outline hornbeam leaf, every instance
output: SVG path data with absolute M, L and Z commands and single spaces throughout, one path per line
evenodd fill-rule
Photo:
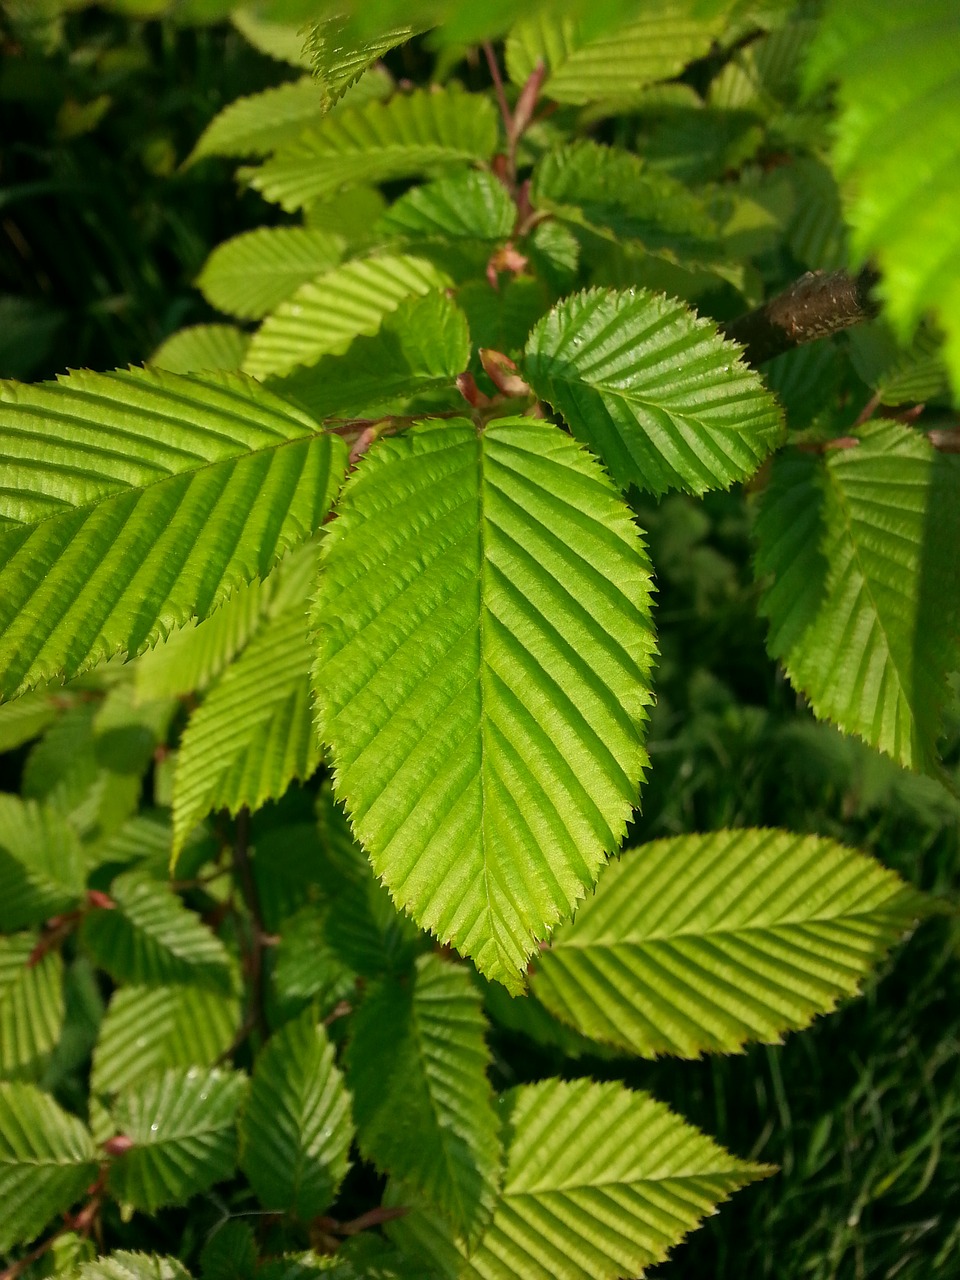
M 172 1069 L 142 1080 L 121 1093 L 110 1108 L 117 1134 L 130 1139 L 134 1145 L 112 1162 L 109 1178 L 109 1188 L 119 1201 L 149 1214 L 166 1205 L 185 1204 L 189 1198 L 230 1177 L 236 1165 L 237 1149 L 236 1121 L 248 1082 L 242 1073 L 193 1067 Z
M 692 1058 L 704 1052 L 737 1052 L 749 1040 L 778 1043 L 784 1031 L 800 1029 L 856 991 L 877 962 L 925 908 L 925 898 L 873 860 L 829 840 L 778 831 L 744 829 L 662 840 L 631 850 L 604 871 L 594 896 L 581 906 L 573 922 L 560 928 L 538 960 L 532 989 L 548 1009 L 586 1035 L 647 1057 L 666 1052 Z
M 176 1258 L 127 1251 L 119 1251 L 81 1265 L 76 1280 L 191 1280 L 190 1274 Z
M 210 303 L 220 310 L 245 319 L 260 319 L 306 282 L 336 266 L 342 257 L 344 242 L 342 238 L 316 229 L 301 227 L 260 227 L 234 237 L 218 246 L 210 255 L 196 283 Z
M 31 800 L 22 800 L 13 795 L 0 794 L 0 930 L 9 931 L 38 924 L 77 905 L 85 889 L 86 869 L 82 848 L 75 831 L 60 812 Z
M 403 299 L 446 287 L 450 282 L 445 273 L 424 258 L 387 254 L 377 257 L 351 261 L 302 286 L 267 317 L 253 337 L 243 368 L 256 378 L 285 375 L 300 364 L 311 364 L 324 355 L 344 352 L 356 336 L 375 334 L 387 314 L 395 309 Z
M 249 342 L 249 336 L 236 326 L 225 324 L 203 324 L 185 327 L 169 336 L 146 362 L 156 368 L 179 374 L 219 370 L 233 372 L 240 370 Z
M 860 737 L 911 769 L 935 769 L 940 717 L 948 696 L 947 675 L 960 667 L 960 466 L 956 458 L 936 452 L 918 432 L 894 422 L 876 421 L 861 427 L 857 446 L 833 450 L 822 460 L 811 455 L 779 456 L 758 508 L 756 573 L 766 585 L 759 609 L 769 620 L 768 651 L 783 664 L 793 685 L 808 697 L 815 714 Z
M 39 959 L 33 959 L 39 939 L 36 933 L 16 933 L 0 938 L 0 1079 L 38 1079 L 43 1075 L 60 1036 L 65 1010 L 63 961 L 57 951 L 49 951 Z
M 411 1186 L 449 1219 L 457 1234 L 475 1243 L 493 1212 L 500 1161 L 498 1122 L 487 1074 L 491 1059 L 484 1042 L 485 1023 L 481 997 L 465 969 L 428 954 L 417 961 L 415 982 L 386 981 L 370 990 L 354 1019 L 345 1070 L 353 1096 L 360 1149 L 366 1158 Z
M 649 1095 L 614 1083 L 550 1080 L 512 1090 L 500 1099 L 507 1159 L 503 1185 L 493 1220 L 477 1250 L 466 1259 L 463 1244 L 444 1237 L 422 1212 L 415 1211 L 391 1224 L 389 1231 L 408 1252 L 419 1251 L 462 1280 L 615 1280 L 644 1274 L 736 1190 L 772 1172 L 770 1167 L 738 1160 Z M 388 1190 L 387 1203 L 409 1203 L 402 1186 Z
M 266 1210 L 291 1211 L 306 1222 L 324 1211 L 332 1202 L 350 1164 L 348 1154 L 354 1131 L 350 1113 L 350 1098 L 334 1060 L 334 1048 L 310 1009 L 275 1033 L 257 1059 L 253 1074 L 250 1098 L 241 1123 L 241 1166 Z
M 646 760 L 641 741 L 653 648 L 648 561 L 628 510 L 594 460 L 554 426 L 517 419 L 495 421 L 481 434 L 465 420 L 419 425 L 404 437 L 381 441 L 353 476 L 324 546 L 318 605 L 317 713 L 321 736 L 331 749 L 336 785 L 377 874 L 420 924 L 474 958 L 481 971 L 518 990 L 527 957 L 548 928 L 571 909 L 623 836 Z
M 415 176 L 447 164 L 488 161 L 497 146 L 497 119 L 494 106 L 487 98 L 450 88 L 439 91 L 418 90 L 387 102 L 340 110 L 290 145 L 282 148 L 271 160 L 247 173 L 251 185 L 264 196 L 292 212 L 345 186 Z
M 53 384 L 0 384 L 0 454 L 7 474 L 0 504 L 0 686 L 8 698 L 45 679 L 69 677 L 120 651 L 134 655 L 189 618 L 209 616 L 241 582 L 264 576 L 288 548 L 307 539 L 321 524 L 345 468 L 346 448 L 341 440 L 323 433 L 307 415 L 240 375 L 181 376 L 152 369 L 109 373 L 74 373 Z
M 304 41 L 303 34 L 297 25 L 282 21 L 273 21 L 260 17 L 255 10 L 246 7 L 231 10 L 229 19 L 253 47 L 273 58 L 299 68 L 308 68 L 311 62 L 303 47 Z
M 393 203 L 378 221 L 374 233 L 386 239 L 395 237 L 416 243 L 431 239 L 447 240 L 463 238 L 496 241 L 511 236 L 517 216 L 517 209 L 503 184 L 490 173 L 469 171 L 436 181 L 416 186 Z
M 4 1254 L 18 1243 L 27 1243 L 36 1237 L 48 1223 L 78 1200 L 96 1175 L 97 1161 L 93 1140 L 81 1121 L 64 1111 L 52 1098 L 31 1085 L 0 1082 L 0 1205 L 0 1254 Z
M 388 30 L 362 42 L 351 41 L 349 27 L 340 17 L 334 16 L 308 26 L 304 41 L 304 51 L 312 66 L 326 110 L 330 109 L 364 74 L 377 61 L 393 49 L 403 44 L 425 28 L 421 26 L 402 25 Z
M 639 288 L 622 291 L 591 289 L 564 299 L 538 323 L 528 339 L 523 368 L 535 391 L 561 413 L 575 435 L 595 449 L 621 487 L 635 486 L 660 494 L 673 487 L 697 493 L 728 485 L 751 474 L 782 435 L 782 414 L 758 375 L 742 361 L 740 347 L 720 337 L 715 326 L 680 302 Z

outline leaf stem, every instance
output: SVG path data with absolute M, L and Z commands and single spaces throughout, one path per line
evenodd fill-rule
M 265 1040 L 268 1034 L 264 997 L 263 970 L 264 929 L 258 892 L 249 853 L 249 828 L 250 816 L 248 808 L 244 806 L 237 815 L 234 834 L 233 862 L 240 888 L 250 919 L 250 947 L 248 959 L 251 990 L 251 1008 L 250 1021 Z

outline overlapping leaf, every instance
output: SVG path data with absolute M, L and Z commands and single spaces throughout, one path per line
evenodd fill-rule
M 496 1196 L 500 1154 L 497 1116 L 487 1075 L 490 1058 L 484 1042 L 485 1021 L 481 1009 L 481 999 L 466 970 L 429 955 L 418 959 L 414 983 L 386 982 L 369 992 L 354 1020 L 346 1070 L 353 1098 L 361 1152 L 381 1169 L 404 1181 L 447 1217 L 458 1235 L 475 1243 L 489 1219 Z
M 364 74 L 371 66 L 391 50 L 403 44 L 424 28 L 414 26 L 402 25 L 385 30 L 361 42 L 351 38 L 349 27 L 339 16 L 333 16 L 322 21 L 311 24 L 305 34 L 304 48 L 313 70 L 326 111 L 330 109 Z
M 661 493 L 676 487 L 699 493 L 729 484 L 750 474 L 779 439 L 783 428 L 781 413 L 757 374 L 743 363 L 739 347 L 721 338 L 714 325 L 677 301 L 638 288 L 620 292 L 595 288 L 564 299 L 533 329 L 527 344 L 523 368 L 534 390 L 563 415 L 574 434 L 589 444 L 600 456 L 618 483 Z
M 573 923 L 560 928 L 538 961 L 533 990 L 549 1009 L 588 1036 L 645 1056 L 671 1052 L 686 1057 L 739 1050 L 750 1039 L 776 1044 L 784 1031 L 799 1029 L 855 991 L 887 950 L 924 909 L 923 897 L 873 860 L 828 840 L 776 831 L 747 829 L 663 840 L 631 850 L 604 871 L 595 895 L 581 906 Z
M 119 1201 L 150 1214 L 167 1205 L 183 1204 L 194 1195 L 231 1176 L 237 1159 L 236 1121 L 246 1088 L 246 1077 L 233 1071 L 175 1068 L 141 1080 L 118 1096 L 110 1109 L 117 1133 L 133 1141 L 133 1146 L 118 1157 L 110 1167 L 109 1188 Z
M 426 259 L 410 255 L 386 255 L 349 262 L 300 287 L 266 319 L 254 336 L 245 361 L 245 371 L 259 378 L 284 375 L 300 364 L 311 364 L 324 355 L 344 352 L 356 336 L 376 333 L 386 315 L 405 298 L 421 295 L 451 283 L 446 275 Z
M 76 906 L 85 889 L 86 867 L 80 843 L 73 828 L 60 813 L 36 802 L 0 793 L 0 929 L 8 931 L 39 924 L 48 918 Z
M 349 1167 L 348 1152 L 353 1136 L 349 1097 L 334 1061 L 334 1049 L 310 1009 L 275 1033 L 257 1059 L 253 1075 L 250 1098 L 241 1123 L 241 1165 L 265 1209 L 288 1211 L 307 1221 L 329 1208 Z
M 174 333 L 156 350 L 148 363 L 156 368 L 179 374 L 218 370 L 233 372 L 240 370 L 249 342 L 249 336 L 235 326 L 224 324 L 202 324 L 189 326 Z
M 191 1280 L 190 1274 L 176 1258 L 128 1251 L 119 1251 L 83 1264 L 77 1274 L 79 1280 Z
M 212 252 L 197 280 L 197 285 L 211 304 L 220 310 L 245 319 L 260 319 L 295 291 L 299 286 L 333 268 L 340 262 L 344 245 L 342 238 L 309 227 L 260 227 L 234 237 L 220 245 Z
M 469 239 L 496 241 L 510 236 L 517 217 L 517 210 L 504 185 L 491 174 L 479 171 L 466 171 L 437 181 L 416 186 L 393 203 L 377 224 L 376 233 L 387 239 L 395 237 L 417 243 L 430 240 Z
M 96 1154 L 91 1136 L 83 1124 L 60 1108 L 53 1098 L 26 1084 L 0 1083 L 0 1205 L 0 1254 L 5 1254 L 14 1244 L 30 1242 L 54 1218 L 76 1202 L 96 1175 Z
M 338 111 L 248 175 L 251 185 L 265 197 L 292 211 L 351 184 L 415 176 L 452 163 L 488 161 L 497 144 L 497 115 L 490 100 L 451 88 L 435 92 L 420 90 L 379 103 Z
M 63 963 L 58 951 L 48 951 L 43 957 L 34 954 L 39 940 L 35 933 L 18 933 L 0 937 L 0 1079 L 41 1079 L 59 1038 L 64 1016 Z
M 960 532 L 960 466 L 955 458 L 936 453 L 919 433 L 891 422 L 874 422 L 862 427 L 857 447 L 833 450 L 823 460 L 807 455 L 778 457 L 758 510 L 756 568 L 766 587 L 760 607 L 770 624 L 767 649 L 783 664 L 793 684 L 806 695 L 818 717 L 833 720 L 844 732 L 855 733 L 910 768 L 933 768 L 948 673 L 959 666 L 960 562 L 956 553 Z
M 133 655 L 192 616 L 207 617 L 241 582 L 264 576 L 287 548 L 308 538 L 321 523 L 342 476 L 346 451 L 341 441 L 323 434 L 308 416 L 239 375 L 181 376 L 159 371 L 132 371 L 107 374 L 75 373 L 52 384 L 0 386 L 0 450 L 8 479 L 0 505 L 0 689 L 9 698 L 43 679 L 72 675 L 121 650 Z
M 624 833 L 645 761 L 641 740 L 653 643 L 649 619 L 649 568 L 630 514 L 595 461 L 555 427 L 519 419 L 494 421 L 480 436 L 471 423 L 421 424 L 404 437 L 381 442 L 352 479 L 326 542 L 316 616 L 319 657 L 316 670 L 318 718 L 355 831 L 394 898 L 422 924 L 473 957 L 481 970 L 516 988 L 534 941 L 573 906 Z

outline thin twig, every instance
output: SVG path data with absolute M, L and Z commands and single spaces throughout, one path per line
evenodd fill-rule
M 489 68 L 505 130 L 508 139 L 512 137 L 513 129 L 513 119 L 506 96 L 505 90 L 496 55 L 491 42 L 485 41 L 483 45 L 484 52 Z
M 237 815 L 234 836 L 233 861 L 240 888 L 250 919 L 250 940 L 249 963 L 251 990 L 251 1020 L 265 1039 L 268 1031 L 264 999 L 263 966 L 264 928 L 258 892 L 249 853 L 249 810 L 244 806 Z

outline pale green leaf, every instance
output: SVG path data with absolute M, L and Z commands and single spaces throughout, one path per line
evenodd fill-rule
M 289 547 L 305 540 L 320 526 L 341 478 L 347 454 L 342 441 L 324 434 L 308 416 L 238 374 L 182 376 L 155 370 L 107 373 L 74 373 L 55 383 L 0 386 L 0 449 L 9 485 L 0 497 L 0 675 L 4 694 L 11 697 L 43 679 L 73 675 L 120 651 L 136 654 L 191 617 L 207 617 L 241 582 L 264 576 Z
M 377 874 L 418 922 L 475 959 L 480 970 L 516 988 L 534 942 L 574 906 L 626 829 L 646 759 L 641 742 L 653 644 L 649 615 L 650 568 L 628 510 L 596 462 L 556 427 L 527 419 L 496 420 L 481 434 L 467 421 L 418 425 L 405 437 L 380 442 L 353 476 L 325 543 L 316 617 L 318 631 L 317 706 L 321 737 L 331 748 L 337 788 Z
M 257 378 L 285 375 L 301 364 L 312 364 L 325 354 L 342 354 L 356 336 L 376 333 L 386 315 L 395 309 L 403 299 L 448 286 L 449 278 L 429 261 L 415 256 L 385 254 L 377 257 L 353 260 L 300 287 L 268 317 L 254 335 L 245 361 L 245 370 Z
M 259 319 L 296 291 L 299 286 L 336 266 L 342 257 L 343 239 L 320 230 L 303 227 L 260 227 L 239 235 L 218 246 L 211 254 L 196 282 L 209 302 L 220 310 L 242 318 Z
M 370 990 L 354 1019 L 345 1070 L 353 1096 L 360 1151 L 378 1167 L 409 1184 L 449 1220 L 457 1234 L 475 1243 L 493 1212 L 500 1162 L 498 1123 L 487 1073 L 491 1059 L 484 1042 L 485 1023 L 480 996 L 466 969 L 427 955 L 418 959 L 414 981 L 387 981 Z
M 107 1010 L 94 1054 L 91 1087 L 96 1094 L 114 1093 L 152 1073 L 167 1067 L 188 1066 L 207 1067 L 217 1061 L 231 1045 L 239 1024 L 239 1003 L 234 997 L 195 986 L 180 985 L 155 988 L 125 986 L 114 993 Z
M 497 241 L 511 236 L 517 217 L 517 209 L 503 184 L 489 172 L 467 171 L 437 181 L 416 186 L 393 203 L 374 228 L 374 234 L 385 239 L 396 238 L 409 241 L 414 245 L 421 241 L 468 239 Z
M 329 1207 L 349 1167 L 348 1154 L 353 1135 L 349 1096 L 334 1061 L 334 1048 L 310 1009 L 273 1035 L 259 1055 L 254 1068 L 249 1101 L 241 1122 L 241 1165 L 265 1209 L 291 1212 L 308 1221 Z
M 227 953 L 220 939 L 166 886 L 136 870 L 118 876 L 109 887 L 113 908 L 91 910 L 84 921 L 82 939 L 93 960 L 118 982 L 130 982 L 149 986 L 188 982 L 227 994 L 231 991 L 231 974 Z
M 186 163 L 191 164 L 207 156 L 254 156 L 267 154 L 276 148 L 296 141 L 306 129 L 322 120 L 326 112 L 322 93 L 312 77 L 307 76 L 295 82 L 285 84 L 234 100 L 214 118 L 200 137 Z
M 140 1080 L 117 1097 L 110 1109 L 116 1133 L 132 1140 L 133 1146 L 112 1162 L 109 1178 L 110 1192 L 122 1203 L 151 1214 L 163 1206 L 186 1203 L 189 1198 L 232 1176 L 237 1159 L 237 1118 L 246 1088 L 246 1076 L 236 1072 L 180 1067 Z
M 310 204 L 304 211 L 304 225 L 342 237 L 349 245 L 370 244 L 371 229 L 387 206 L 385 199 L 377 187 L 362 185 L 352 187 Z
M 532 330 L 522 366 L 535 392 L 561 413 L 575 435 L 595 449 L 621 487 L 633 485 L 659 494 L 676 487 L 696 493 L 730 484 L 751 474 L 783 434 L 782 414 L 757 373 L 744 364 L 739 346 L 720 337 L 715 325 L 679 302 L 638 288 L 622 292 L 594 288 L 563 300 Z
M 33 961 L 39 938 L 36 933 L 17 933 L 0 937 L 0 1079 L 38 1079 L 42 1077 L 59 1038 L 64 1016 L 63 963 L 59 952 L 52 950 Z
M 305 52 L 312 67 L 326 110 L 330 109 L 378 60 L 393 49 L 403 44 L 424 28 L 406 25 L 402 25 L 383 31 L 361 43 L 351 38 L 349 27 L 337 14 L 309 25 L 305 33 Z
M 119 1251 L 82 1265 L 77 1275 L 77 1280 L 192 1280 L 189 1273 L 175 1258 L 137 1252 Z
M 66 1113 L 50 1096 L 27 1084 L 0 1083 L 0 1205 L 0 1256 L 14 1245 L 32 1241 L 49 1222 L 71 1207 L 83 1194 L 97 1173 L 96 1152 L 89 1132 L 77 1118 Z
M 0 794 L 0 929 L 8 931 L 36 924 L 76 906 L 84 892 L 87 868 L 76 832 L 59 812 L 30 800 L 22 800 L 12 795 Z
M 197 373 L 212 370 L 235 372 L 240 369 L 249 343 L 249 335 L 235 326 L 226 324 L 201 324 L 187 327 L 176 332 L 166 339 L 147 362 L 154 367 L 178 374 Z
M 663 840 L 631 850 L 603 873 L 594 896 L 581 906 L 573 922 L 560 928 L 537 961 L 532 990 L 552 1012 L 588 1036 L 647 1057 L 665 1052 L 693 1058 L 704 1052 L 737 1052 L 751 1039 L 776 1044 L 785 1032 L 807 1026 L 816 1015 L 831 1011 L 842 997 L 853 995 L 889 948 L 925 909 L 925 898 L 876 862 L 833 841 L 779 831 L 743 829 Z
M 448 164 L 488 161 L 497 146 L 497 115 L 492 103 L 486 98 L 449 88 L 437 91 L 421 90 L 395 97 L 385 104 L 373 103 L 336 112 L 247 176 L 252 186 L 266 198 L 292 211 L 354 183 L 374 183 L 422 174 Z
M 40 735 L 58 716 L 62 707 L 58 702 L 58 696 L 62 698 L 62 694 L 53 695 L 45 689 L 24 695 L 13 702 L 0 705 L 0 753 L 14 750 Z
M 273 58 L 291 65 L 305 68 L 310 66 L 310 58 L 304 48 L 304 35 L 298 24 L 272 21 L 262 18 L 253 6 L 233 10 L 229 16 L 233 24 L 253 47 Z
M 860 737 L 909 768 L 934 768 L 941 713 L 947 698 L 947 674 L 960 666 L 960 557 L 960 463 L 935 451 L 919 433 L 894 422 L 874 421 L 861 428 L 858 446 L 832 450 L 822 460 L 808 454 L 778 457 L 758 510 L 756 568 L 765 589 L 759 609 L 769 621 L 768 650 L 783 664 L 792 683 L 808 698 L 815 714 Z
M 465 315 L 445 293 L 437 291 L 402 301 L 394 312 L 387 314 L 377 334 L 357 337 L 343 356 L 326 356 L 311 368 L 298 370 L 271 385 L 278 393 L 303 405 L 319 422 L 335 414 L 348 415 L 371 409 L 379 403 L 444 386 L 452 386 L 458 374 L 466 369 L 470 358 L 470 336 Z

